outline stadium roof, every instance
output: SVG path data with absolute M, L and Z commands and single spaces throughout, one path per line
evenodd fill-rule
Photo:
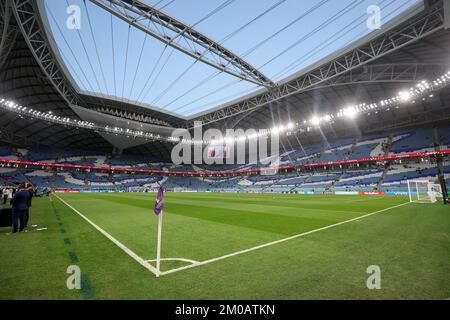
M 370 33 L 367 23 L 367 7 L 379 4 L 383 25 L 407 11 L 418 6 L 420 0 L 345 0 L 337 2 L 326 0 L 314 0 L 302 3 L 294 0 L 276 0 L 252 2 L 239 0 L 181 1 L 155 1 L 163 12 L 201 33 L 201 37 L 209 37 L 208 46 L 215 42 L 236 59 L 242 60 L 240 66 L 246 63 L 251 67 L 237 70 L 237 76 L 226 73 L 236 71 L 232 68 L 221 70 L 214 69 L 214 58 L 226 66 L 228 61 L 217 55 L 204 55 L 204 60 L 189 56 L 189 48 L 182 47 L 188 40 L 170 30 L 155 27 L 154 20 L 147 24 L 147 16 L 140 16 L 143 22 L 132 24 L 137 16 L 132 1 L 112 1 L 98 0 L 88 1 L 74 0 L 69 3 L 81 9 L 80 29 L 73 30 L 66 27 L 68 1 L 46 2 L 41 12 L 44 21 L 48 21 L 48 28 L 55 41 L 54 51 L 61 53 L 61 59 L 74 79 L 73 84 L 86 91 L 122 98 L 184 116 L 190 116 L 207 110 L 249 93 L 281 81 L 288 76 Z M 189 41 L 196 51 L 202 53 L 208 51 L 197 42 Z M 174 38 L 172 42 L 164 42 L 151 36 L 158 36 L 159 32 L 166 37 Z M 240 73 L 245 73 L 247 77 L 239 78 Z M 168 44 L 179 45 L 172 48 Z
M 444 11 L 444 2 L 436 0 L 426 1 L 425 6 L 419 5 L 412 6 L 398 17 L 378 30 L 338 50 L 271 87 L 263 89 L 210 110 L 189 116 L 177 115 L 166 110 L 106 95 L 106 92 L 89 93 L 77 84 L 58 50 L 43 10 L 44 3 L 40 0 L 15 0 L 8 2 L 12 5 L 2 9 L 1 31 L 3 35 L 0 47 L 0 93 L 2 98 L 7 98 L 40 111 L 51 111 L 55 114 L 113 125 L 118 123 L 145 130 L 163 133 L 171 128 L 182 127 L 191 128 L 194 120 L 202 120 L 209 126 L 220 128 L 270 128 L 275 124 L 308 119 L 316 114 L 334 111 L 346 105 L 362 102 L 371 103 L 392 96 L 424 79 L 433 79 L 450 69 L 450 41 L 448 13 Z M 18 142 L 21 137 L 31 143 L 39 143 L 64 147 L 95 149 L 110 151 L 112 146 L 136 152 L 150 154 L 160 158 L 168 158 L 170 145 L 166 143 L 126 139 L 85 129 L 74 129 L 39 121 L 32 121 L 16 114 L 1 111 L 0 128 L 3 139 Z M 448 119 L 445 101 L 449 101 L 449 89 L 443 89 L 434 97 L 418 102 L 404 110 L 400 109 L 359 120 L 355 130 L 379 130 L 383 128 L 393 128 L 414 123 Z M 332 128 L 336 133 L 342 128 Z

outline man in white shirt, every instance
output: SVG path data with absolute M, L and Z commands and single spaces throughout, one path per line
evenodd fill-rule
M 2 190 L 3 204 L 5 205 L 9 197 L 10 191 L 9 193 L 9 189 L 5 188 Z

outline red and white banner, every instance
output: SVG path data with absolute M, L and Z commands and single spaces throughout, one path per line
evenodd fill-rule
M 370 158 L 365 158 L 328 162 L 315 163 L 311 164 L 293 165 L 279 167 L 259 168 L 240 170 L 218 171 L 200 171 L 186 172 L 159 170 L 150 170 L 134 168 L 104 167 L 89 166 L 68 164 L 43 163 L 39 162 L 31 162 L 7 159 L 0 159 L 0 163 L 3 164 L 22 165 L 26 168 L 30 167 L 43 170 L 54 168 L 66 169 L 68 171 L 76 169 L 87 170 L 93 170 L 97 172 L 133 173 L 151 174 L 169 176 L 215 176 L 249 174 L 262 174 L 270 170 L 273 171 L 279 171 L 300 168 L 323 167 L 334 165 L 341 165 L 358 163 L 381 162 L 404 159 L 423 158 L 440 155 L 450 155 L 450 149 L 441 151 L 412 153 L 397 155 L 381 156 Z
M 382 191 L 361 191 L 357 193 L 360 195 L 386 195 L 386 193 Z

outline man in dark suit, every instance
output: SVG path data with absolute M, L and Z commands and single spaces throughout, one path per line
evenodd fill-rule
M 26 189 L 24 184 L 21 184 L 18 191 L 15 193 L 13 198 L 11 202 L 12 204 L 12 217 L 13 229 L 12 233 L 16 233 L 19 231 L 25 231 L 25 220 L 27 211 L 29 207 L 28 206 L 30 202 L 30 192 Z M 19 224 L 20 221 L 20 226 Z
M 29 208 L 31 207 L 32 203 L 32 199 L 34 195 L 34 189 L 32 184 L 31 183 L 27 183 L 26 185 L 26 189 L 29 193 L 30 195 L 28 203 L 28 208 L 26 211 L 24 219 L 24 228 L 26 229 L 28 224 L 29 216 Z

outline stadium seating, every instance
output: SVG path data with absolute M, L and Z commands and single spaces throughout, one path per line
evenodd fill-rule
M 397 154 L 398 153 L 405 153 L 428 149 L 433 151 L 433 137 L 432 132 L 430 128 L 424 129 L 418 129 L 402 133 L 402 138 L 392 143 L 391 153 Z
M 392 165 L 388 168 L 373 169 L 373 168 L 348 170 L 340 172 L 325 172 L 297 173 L 232 177 L 194 177 L 172 176 L 165 178 L 143 175 L 86 173 L 80 171 L 52 173 L 40 170 L 18 170 L 11 168 L 0 169 L 0 182 L 12 182 L 16 183 L 30 181 L 39 186 L 69 189 L 84 189 L 127 190 L 134 187 L 155 186 L 161 181 L 168 189 L 211 191 L 231 190 L 236 192 L 245 191 L 271 191 L 275 192 L 296 191 L 310 192 L 319 190 L 323 191 L 336 190 L 368 190 L 376 188 L 383 190 L 405 190 L 407 179 L 435 177 L 437 172 L 434 164 L 426 161 L 405 165 Z M 380 135 L 368 135 L 357 138 L 329 141 L 328 148 L 321 145 L 302 146 L 300 150 L 294 149 L 281 155 L 281 165 L 339 161 L 343 160 L 367 158 L 383 155 L 392 155 L 418 151 L 434 151 L 432 128 L 421 128 L 413 130 L 395 131 Z M 144 156 L 99 154 L 92 151 L 61 150 L 49 148 L 30 149 L 16 148 L 6 145 L 0 145 L 0 158 L 78 165 L 135 168 L 187 172 L 240 170 L 263 167 L 263 164 L 198 166 L 194 165 L 176 165 L 157 162 Z M 438 127 L 442 148 L 450 148 L 450 126 Z M 450 173 L 450 164 L 445 164 L 446 173 Z

